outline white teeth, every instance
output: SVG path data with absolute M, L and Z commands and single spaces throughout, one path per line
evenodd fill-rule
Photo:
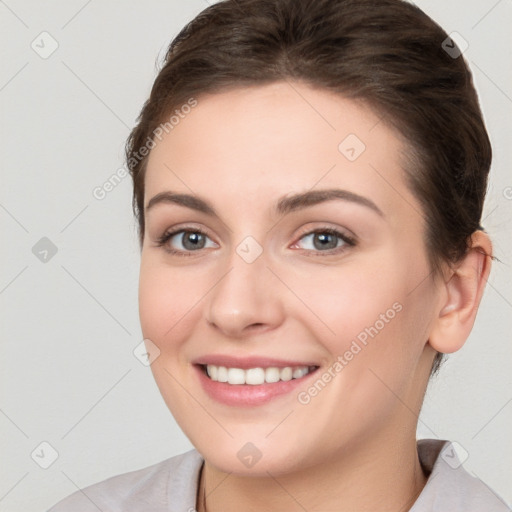
M 245 384 L 245 372 L 243 369 L 235 368 L 230 368 L 227 370 L 228 378 L 228 383 L 233 385 L 240 384 Z
M 265 381 L 268 383 L 274 383 L 279 381 L 280 379 L 280 372 L 279 368 L 272 367 L 265 369 Z
M 288 381 L 292 379 L 292 377 L 293 371 L 291 367 L 286 367 L 280 370 L 280 379 L 283 381 Z
M 287 367 L 279 368 L 275 367 L 263 368 L 259 367 L 247 369 L 233 368 L 229 368 L 222 366 L 210 365 L 206 365 L 207 373 L 211 380 L 224 383 L 228 383 L 231 385 L 241 385 L 245 384 L 252 385 L 260 385 L 266 383 L 274 383 L 280 381 L 287 381 L 300 378 L 306 375 L 310 372 L 310 368 L 306 366 L 294 367 Z
M 261 368 L 252 368 L 245 371 L 245 383 L 252 385 L 259 385 L 265 383 L 265 371 Z
M 305 375 L 308 373 L 308 369 L 304 367 L 299 367 L 301 368 L 295 368 L 293 371 L 292 376 L 294 379 L 303 377 Z
M 226 367 L 219 366 L 217 369 L 217 381 L 220 382 L 228 382 L 228 372 Z
M 218 368 L 217 366 L 209 365 L 207 368 L 208 374 L 211 378 L 213 380 L 217 380 L 218 378 Z

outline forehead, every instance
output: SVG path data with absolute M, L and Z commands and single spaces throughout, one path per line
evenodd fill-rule
M 149 157 L 145 182 L 146 203 L 151 196 L 166 189 L 191 192 L 232 201 L 242 197 L 255 197 L 257 190 L 261 191 L 260 201 L 271 200 L 272 196 L 294 191 L 299 192 L 313 188 L 340 187 L 378 199 L 383 209 L 390 208 L 397 199 L 397 190 L 407 195 L 401 164 L 404 145 L 398 134 L 382 122 L 378 115 L 365 105 L 324 90 L 314 89 L 301 83 L 278 82 L 269 85 L 237 89 L 210 95 L 198 96 L 196 107 L 184 109 L 178 121 L 158 139 Z

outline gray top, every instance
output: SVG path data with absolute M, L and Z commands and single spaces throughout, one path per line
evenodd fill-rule
M 47 512 L 138 512 L 195 512 L 197 487 L 203 459 L 196 449 L 142 469 L 118 475 L 75 492 L 55 505 Z M 417 442 L 419 458 L 424 469 L 429 475 L 427 483 L 409 512 L 512 512 L 505 502 L 484 483 L 471 475 L 463 468 L 451 442 L 433 439 L 424 439 Z

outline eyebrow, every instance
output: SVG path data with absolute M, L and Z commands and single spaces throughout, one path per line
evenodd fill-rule
M 323 190 L 312 190 L 302 193 L 296 194 L 279 199 L 275 207 L 276 214 L 284 215 L 290 212 L 309 207 L 325 202 L 333 200 L 341 200 L 354 203 L 369 208 L 380 216 L 384 217 L 382 210 L 372 201 L 365 197 L 352 192 L 340 189 L 327 189 Z M 145 208 L 146 212 L 159 204 L 177 204 L 206 214 L 210 216 L 218 216 L 216 211 L 210 203 L 196 196 L 188 194 L 175 193 L 170 191 L 164 191 L 151 198 Z

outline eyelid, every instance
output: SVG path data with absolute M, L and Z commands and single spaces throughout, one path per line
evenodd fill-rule
M 304 227 L 299 230 L 299 233 L 296 237 L 295 243 L 302 238 L 307 235 L 314 233 L 320 233 L 329 232 L 338 234 L 341 238 L 350 242 L 354 244 L 358 243 L 358 237 L 352 231 L 342 227 L 330 225 L 328 223 L 315 227 Z
M 338 225 L 328 221 L 315 221 L 313 222 L 309 222 L 299 229 L 299 232 L 305 234 L 322 230 L 328 230 L 332 229 L 351 237 L 356 238 L 356 234 L 349 229 L 343 226 Z
M 161 238 L 168 235 L 172 235 L 171 236 L 183 231 L 188 232 L 198 232 L 203 234 L 207 236 L 214 241 L 214 237 L 213 237 L 208 229 L 197 225 L 184 223 L 182 224 L 178 224 L 169 228 L 165 229 L 162 235 L 157 238 Z

